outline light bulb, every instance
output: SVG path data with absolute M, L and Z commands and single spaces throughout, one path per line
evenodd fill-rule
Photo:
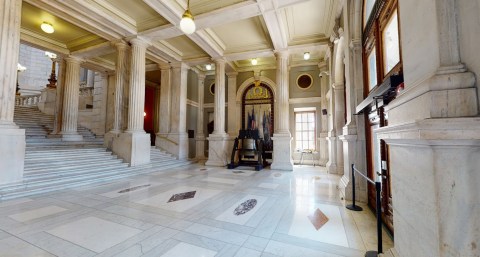
M 50 34 L 54 32 L 55 31 L 53 27 L 50 23 L 44 22 L 41 25 L 41 29 L 46 33 Z
M 51 59 L 53 59 L 57 58 L 57 55 L 54 53 L 53 53 L 46 51 L 45 54 L 47 56 Z
M 211 64 L 207 64 L 206 67 L 207 70 L 211 70 L 212 68 Z
M 256 58 L 255 58 L 251 60 L 251 64 L 253 65 L 257 65 L 258 62 Z
M 309 60 L 310 58 L 310 53 L 309 52 L 305 52 L 304 55 L 304 60 Z
M 184 33 L 188 35 L 194 33 L 196 29 L 196 26 L 193 20 L 193 17 L 189 10 L 187 9 L 183 15 L 181 20 L 180 23 L 180 28 Z

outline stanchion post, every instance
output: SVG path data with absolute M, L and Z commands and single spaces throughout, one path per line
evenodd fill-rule
M 356 191 L 355 174 L 355 168 L 353 163 L 351 166 L 352 174 L 351 175 L 352 179 L 352 203 L 351 205 L 347 205 L 346 208 L 353 211 L 361 211 L 364 209 L 359 206 L 356 206 L 355 199 L 356 195 Z
M 383 253 L 382 238 L 382 226 L 381 207 L 381 182 L 377 181 L 376 183 L 375 181 L 376 193 L 376 208 L 377 224 L 378 250 L 378 254 Z

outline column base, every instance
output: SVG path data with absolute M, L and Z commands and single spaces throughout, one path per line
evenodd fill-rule
M 208 159 L 205 164 L 207 166 L 212 166 L 223 167 L 227 165 L 228 161 L 229 154 L 228 147 L 228 142 L 230 138 L 227 133 L 223 134 L 210 134 L 207 139 L 209 142 L 209 154 Z
M 76 133 L 68 134 L 64 134 L 62 131 L 62 141 L 83 141 L 83 136 L 75 132 Z
M 160 148 L 177 157 L 177 159 L 188 159 L 188 133 L 157 133 L 155 143 L 156 147 Z
M 205 154 L 205 137 L 203 136 L 199 136 L 195 139 L 196 141 L 196 160 L 201 161 L 199 160 L 204 160 L 206 159 Z
M 108 149 L 111 150 L 112 150 L 113 146 L 113 142 L 115 139 L 115 138 L 119 137 L 120 133 L 119 131 L 108 131 L 104 136 L 104 141 L 103 146 Z
M 113 140 L 112 151 L 126 162 L 128 162 L 130 166 L 135 166 L 150 163 L 150 135 L 144 132 L 127 132 L 125 133 L 121 133 L 118 137 Z
M 289 132 L 284 134 L 274 134 L 272 138 L 273 142 L 273 160 L 271 166 L 270 166 L 272 170 L 278 170 L 293 171 L 293 165 L 291 149 L 291 142 L 292 138 Z
M 22 181 L 23 177 L 24 164 L 26 143 L 25 140 L 25 130 L 16 128 L 0 128 L 0 142 L 2 142 L 0 145 L 0 184 L 5 184 L 18 182 Z

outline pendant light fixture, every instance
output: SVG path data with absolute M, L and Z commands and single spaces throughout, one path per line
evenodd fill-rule
M 180 22 L 180 28 L 184 33 L 188 35 L 194 33 L 196 29 L 196 26 L 194 22 L 194 18 L 190 11 L 189 6 L 189 0 L 187 0 L 187 8 L 182 16 L 182 18 Z

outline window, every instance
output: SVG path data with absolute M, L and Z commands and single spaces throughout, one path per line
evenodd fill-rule
M 370 92 L 377 84 L 377 76 L 376 57 L 376 52 L 375 46 L 371 51 L 369 56 L 368 57 L 368 88 Z
M 295 112 L 295 131 L 296 135 L 295 140 L 295 148 L 299 150 L 316 150 L 316 133 L 315 111 L 305 111 L 301 112 Z
M 395 10 L 385 27 L 385 28 L 382 34 L 383 49 L 384 71 L 384 75 L 388 74 L 400 61 L 400 53 L 398 24 L 397 11 Z
M 364 23 L 364 27 L 366 26 L 368 18 L 369 18 L 372 12 L 375 2 L 375 0 L 366 0 L 364 3 L 364 18 L 365 16 Z

